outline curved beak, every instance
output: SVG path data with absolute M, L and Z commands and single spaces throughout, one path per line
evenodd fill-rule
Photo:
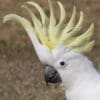
M 59 74 L 56 70 L 57 69 L 55 69 L 52 67 L 46 66 L 45 69 L 44 74 L 45 80 L 47 84 L 50 83 L 61 83 L 62 82 Z

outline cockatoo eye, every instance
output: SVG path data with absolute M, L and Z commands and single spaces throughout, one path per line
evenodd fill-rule
M 59 61 L 59 65 L 57 65 L 61 68 L 66 68 L 68 66 L 68 62 L 66 61 Z
M 64 60 L 63 62 L 62 60 L 60 63 L 61 66 L 64 66 L 65 64 Z

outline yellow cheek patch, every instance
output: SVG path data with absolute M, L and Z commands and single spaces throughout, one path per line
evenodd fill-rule
M 38 38 L 41 43 L 42 44 L 46 46 L 51 50 L 55 48 L 60 43 L 73 50 L 79 52 L 83 53 L 86 52 L 90 51 L 93 48 L 94 44 L 94 40 L 90 40 L 94 32 L 94 24 L 91 24 L 91 25 L 88 30 L 80 35 L 76 34 L 81 30 L 83 23 L 84 15 L 82 11 L 80 12 L 80 16 L 78 21 L 76 24 L 76 7 L 74 7 L 73 11 L 72 16 L 69 21 L 68 23 L 64 23 L 68 21 L 66 21 L 66 12 L 64 6 L 61 2 L 58 1 L 58 5 L 60 10 L 60 18 L 58 24 L 54 13 L 52 2 L 51 4 L 51 0 L 48 0 L 48 1 L 50 8 L 50 17 L 48 18 L 45 12 L 41 6 L 35 2 L 31 1 L 27 1 L 29 2 L 25 3 L 36 8 L 40 14 L 41 18 L 41 20 L 39 20 L 30 8 L 25 5 L 22 6 L 28 13 L 32 19 L 34 26 L 32 25 L 30 21 L 23 17 L 19 16 L 15 14 L 9 14 L 4 17 L 4 22 L 8 21 L 9 20 L 15 20 L 21 24 L 30 35 L 30 32 L 37 35 Z

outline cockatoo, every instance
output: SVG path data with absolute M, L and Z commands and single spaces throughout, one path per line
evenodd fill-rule
M 34 47 L 36 53 L 41 63 L 42 63 L 46 66 L 45 71 L 45 78 L 47 82 L 56 83 L 61 81 L 63 85 L 65 90 L 66 99 L 69 100 L 100 100 L 100 76 L 99 72 L 95 69 L 93 64 L 87 57 L 82 54 L 91 50 L 94 45 L 94 40 L 90 40 L 94 30 L 94 24 L 92 23 L 86 32 L 79 34 L 78 34 L 82 27 L 84 14 L 83 14 L 82 10 L 80 13 L 80 17 L 78 22 L 77 23 L 75 22 L 76 16 L 76 7 L 74 7 L 72 15 L 72 16 L 67 24 L 66 17 L 66 12 L 64 6 L 61 2 L 57 1 L 60 9 L 60 19 L 58 23 L 54 14 L 53 6 L 51 1 L 49 0 L 48 1 L 50 8 L 50 17 L 48 17 L 40 5 L 32 1 L 28 1 L 25 5 L 22 5 L 22 9 L 23 7 L 29 14 L 32 19 L 34 26 L 32 25 L 30 21 L 25 18 L 15 14 L 9 14 L 5 16 L 4 17 L 3 21 L 4 23 L 10 20 L 14 20 L 18 22 L 23 26 L 27 33 Z M 30 5 L 34 7 L 39 11 L 41 17 L 40 21 L 27 5 Z

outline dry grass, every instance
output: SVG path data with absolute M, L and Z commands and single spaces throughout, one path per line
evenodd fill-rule
M 22 9 L 21 11 L 20 5 L 24 3 L 24 2 L 28 0 L 0 0 L 0 100 L 65 100 L 64 93 L 62 90 L 60 90 L 58 85 L 50 85 L 50 87 L 47 87 L 44 80 L 43 73 L 43 65 L 40 64 L 36 56 L 33 48 L 31 43 L 24 30 L 19 25 L 14 22 L 11 22 L 4 25 L 2 23 L 2 17 L 7 14 L 10 13 L 17 13 L 25 16 L 29 18 L 29 17 Z M 85 21 L 84 21 L 86 26 L 84 26 L 84 30 L 86 29 L 90 22 L 94 22 L 96 27 L 95 28 L 95 34 L 93 38 L 95 38 L 96 42 L 96 45 L 94 49 L 89 55 L 92 60 L 93 60 L 97 67 L 100 65 L 100 32 L 99 34 L 100 28 L 100 20 L 99 22 L 100 14 L 100 0 L 59 0 L 63 2 L 70 17 L 73 5 L 76 5 L 79 10 L 83 10 L 86 16 L 85 17 Z M 48 13 L 48 8 L 47 1 L 45 0 L 33 0 L 41 4 L 47 13 Z M 55 11 L 57 16 L 59 16 L 59 12 L 57 11 Z M 57 0 L 53 0 L 54 5 L 55 4 Z M 37 11 L 34 12 L 37 14 L 38 17 Z M 54 7 L 57 8 L 57 5 Z

